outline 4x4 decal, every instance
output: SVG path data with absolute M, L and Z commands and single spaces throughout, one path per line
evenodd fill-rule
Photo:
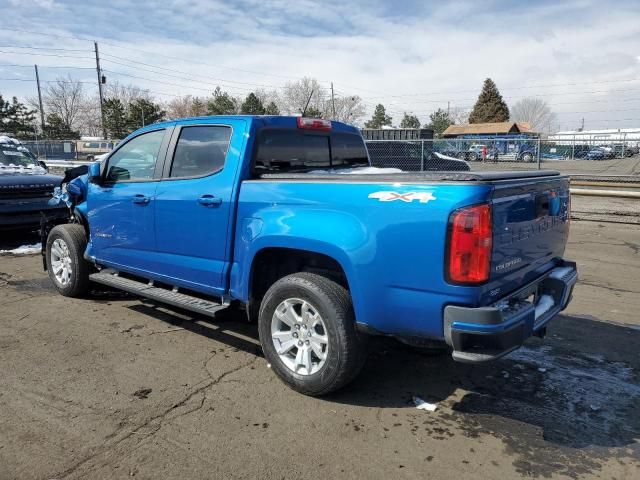
M 401 193 L 390 191 L 380 191 L 369 194 L 368 198 L 378 199 L 379 201 L 386 202 L 394 201 L 398 200 L 403 202 L 410 203 L 417 199 L 421 203 L 428 203 L 429 201 L 436 200 L 436 197 L 430 192 L 413 192 Z

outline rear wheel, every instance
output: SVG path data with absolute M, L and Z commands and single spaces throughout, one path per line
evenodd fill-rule
M 48 274 L 58 292 L 64 296 L 73 297 L 83 296 L 87 292 L 89 285 L 89 266 L 83 257 L 87 242 L 84 228 L 77 224 L 65 224 L 54 227 L 48 235 L 46 249 L 46 258 Z
M 479 158 L 478 154 L 474 152 L 470 152 L 472 153 L 469 153 L 469 161 L 471 161 L 473 162 L 478 160 Z
M 529 163 L 533 161 L 533 155 L 530 153 L 524 153 L 521 158 L 522 158 L 522 161 L 526 163 Z
M 327 394 L 341 388 L 354 379 L 364 365 L 365 351 L 363 340 L 356 331 L 350 293 L 339 284 L 320 275 L 305 272 L 289 275 L 275 282 L 267 292 L 262 302 L 259 315 L 259 327 L 260 339 L 265 356 L 280 379 L 295 390 L 304 394 L 316 396 Z

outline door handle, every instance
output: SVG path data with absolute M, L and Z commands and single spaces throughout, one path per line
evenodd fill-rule
M 140 194 L 135 194 L 132 200 L 134 204 L 146 205 L 150 202 L 150 198 L 147 196 Z
M 203 205 L 204 206 L 213 206 L 218 205 L 222 203 L 222 199 L 218 197 L 216 197 L 212 195 L 204 195 L 197 199 L 199 204 Z

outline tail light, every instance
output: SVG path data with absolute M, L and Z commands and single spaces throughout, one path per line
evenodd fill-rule
M 492 243 L 492 218 L 490 204 L 483 204 L 457 210 L 451 215 L 449 224 L 450 228 L 449 233 L 447 278 L 451 283 L 466 284 L 478 284 L 489 280 Z
M 311 118 L 299 117 L 297 119 L 297 124 L 298 128 L 304 129 L 317 130 L 321 130 L 328 131 L 332 129 L 331 121 L 329 120 Z

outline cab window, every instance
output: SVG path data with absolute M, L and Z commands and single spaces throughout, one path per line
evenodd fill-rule
M 182 127 L 175 151 L 170 173 L 170 178 L 182 178 L 206 176 L 222 170 L 224 166 L 231 134 L 231 128 L 224 126 L 193 126 L 191 127 Z
M 111 182 L 133 181 L 148 180 L 153 178 L 155 168 L 164 134 L 164 130 L 158 130 L 140 135 L 132 139 L 115 152 L 109 159 L 107 168 L 106 181 Z

